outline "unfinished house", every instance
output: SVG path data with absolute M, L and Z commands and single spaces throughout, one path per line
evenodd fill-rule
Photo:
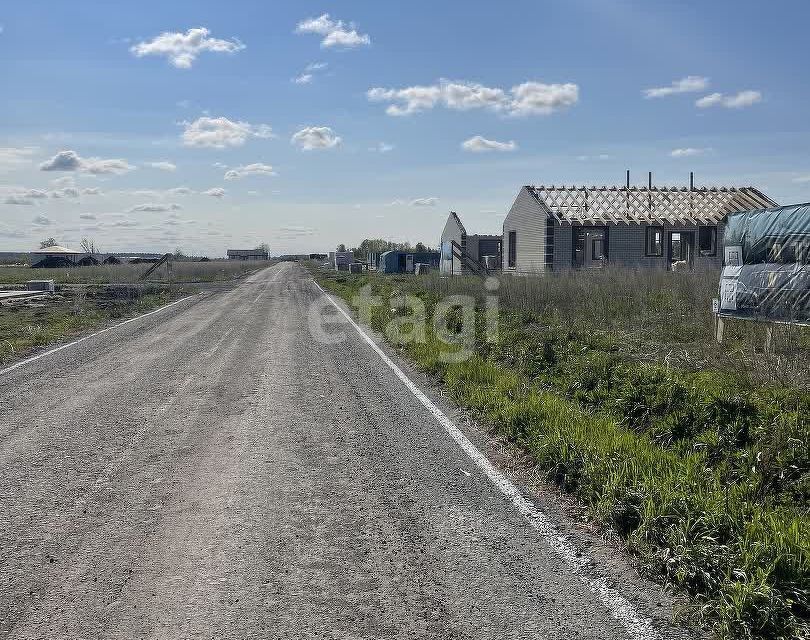
M 680 269 L 720 267 L 722 263 L 721 246 L 726 216 L 732 213 L 776 206 L 775 202 L 754 187 L 730 188 L 648 187 L 624 186 L 583 187 L 549 186 L 523 186 L 503 223 L 503 268 L 506 273 L 527 274 L 570 269 L 598 269 L 610 264 L 639 268 Z
M 483 274 L 500 269 L 502 262 L 501 258 L 503 237 L 499 235 L 468 234 L 458 215 L 451 210 L 441 236 L 441 257 L 439 267 L 441 275 Z

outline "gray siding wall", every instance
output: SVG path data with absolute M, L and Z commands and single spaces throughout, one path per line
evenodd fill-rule
M 473 260 L 477 261 L 479 257 L 479 239 L 474 235 L 468 235 L 466 243 L 466 251 L 469 257 Z
M 666 269 L 668 264 L 666 255 L 670 232 L 693 232 L 695 236 L 695 250 L 694 269 L 722 267 L 722 246 L 724 225 L 720 225 L 717 232 L 716 257 L 701 256 L 697 250 L 698 234 L 698 226 L 664 226 L 664 255 L 660 257 L 646 257 L 646 225 L 636 225 L 613 224 L 608 226 L 608 264 L 640 268 L 655 268 Z M 555 225 L 554 234 L 554 255 L 553 268 L 555 272 L 572 268 L 573 232 L 571 225 Z
M 572 267 L 573 245 L 573 233 L 571 225 L 564 225 L 554 224 L 554 244 L 553 271 L 559 271 L 570 270 Z
M 670 232 L 693 232 L 695 237 L 694 269 L 708 268 L 720 268 L 722 261 L 722 227 L 719 227 L 717 233 L 716 256 L 701 256 L 698 251 L 698 227 L 694 225 L 664 226 L 664 255 L 660 257 L 650 257 L 645 255 L 646 225 L 611 225 L 609 233 L 608 255 L 610 264 L 637 267 L 666 269 L 668 265 L 667 252 Z
M 520 191 L 504 221 L 503 248 L 503 270 L 508 273 L 525 274 L 539 273 L 545 271 L 545 241 L 547 216 L 545 210 L 530 193 L 523 187 Z M 509 231 L 516 231 L 516 259 L 514 268 L 509 267 Z

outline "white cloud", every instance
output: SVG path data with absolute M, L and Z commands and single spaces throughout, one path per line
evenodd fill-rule
M 137 197 L 150 198 L 157 198 L 161 196 L 157 191 L 153 190 L 139 189 L 141 190 L 127 191 L 120 192 L 125 195 Z
M 48 198 L 48 192 L 44 190 L 38 189 L 29 189 L 20 195 L 25 198 L 42 199 Z
M 374 146 L 369 147 L 369 151 L 383 153 L 387 153 L 391 151 L 395 148 L 394 145 L 389 144 L 385 142 L 380 142 Z
M 602 153 L 604 154 L 590 155 L 581 155 L 577 156 L 577 160 L 581 161 L 585 161 L 598 160 L 603 161 L 611 159 L 611 155 Z
M 97 220 L 97 218 L 95 214 L 89 213 L 83 213 L 79 215 L 79 219 L 93 221 Z
M 11 205 L 22 205 L 29 206 L 34 204 L 32 200 L 21 196 L 13 195 L 9 195 L 4 199 L 4 204 Z
M 744 108 L 753 105 L 762 101 L 762 93 L 754 90 L 745 90 L 733 95 L 727 95 L 720 93 L 713 93 L 697 100 L 695 104 L 698 108 L 709 108 L 719 106 L 727 108 Z
M 82 195 L 102 195 L 101 191 L 99 188 L 93 187 L 88 187 L 90 188 L 86 188 L 82 189 Z
M 79 190 L 75 187 L 69 186 L 61 189 L 51 191 L 49 194 L 51 198 L 58 199 L 65 197 L 74 198 L 78 198 L 80 194 Z
M 414 207 L 431 207 L 435 206 L 438 202 L 438 197 L 425 197 L 423 198 L 419 198 L 412 200 L 409 204 Z
M 139 226 L 138 222 L 134 220 L 126 218 L 119 218 L 111 222 L 107 222 L 103 223 L 104 226 L 113 227 L 118 227 L 116 228 L 125 227 L 130 228 Z
M 441 89 L 436 86 L 414 86 L 403 89 L 395 89 L 373 88 L 366 93 L 369 101 L 393 103 L 386 108 L 387 115 L 398 116 L 408 115 L 433 108 L 441 97 Z M 398 102 L 403 104 L 394 104 Z
M 214 197 L 221 198 L 227 194 L 224 188 L 215 187 L 202 192 L 202 194 Z
M 32 221 L 34 225 L 41 226 L 48 226 L 52 224 L 52 221 L 48 217 L 43 214 L 39 214 Z
M 501 151 L 502 152 L 515 151 L 518 147 L 515 141 L 503 142 L 487 139 L 479 135 L 476 135 L 463 142 L 461 146 L 463 150 L 471 152 Z
M 0 237 L 11 238 L 23 238 L 27 237 L 27 234 L 21 231 L 12 228 L 5 224 L 0 221 Z
M 300 226 L 287 226 L 279 228 L 273 237 L 277 239 L 293 239 L 315 235 L 317 231 L 313 228 Z
M 250 138 L 259 138 L 263 139 L 273 137 L 272 129 L 269 125 L 263 124 L 254 125 L 243 121 L 232 121 L 224 117 L 213 117 L 203 116 L 190 123 L 184 123 L 185 129 L 182 135 L 183 142 L 185 146 L 200 147 L 221 148 L 242 146 Z
M 646 99 L 666 97 L 671 95 L 703 91 L 707 89 L 709 85 L 709 78 L 700 76 L 689 76 L 672 82 L 670 86 L 664 87 L 644 89 L 642 92 Z
M 260 163 L 256 163 L 237 167 L 226 172 L 224 176 L 224 180 L 234 180 L 253 175 L 271 176 L 275 176 L 276 174 L 272 166 Z
M 156 161 L 147 163 L 147 166 L 157 169 L 171 172 L 176 171 L 177 167 L 174 163 L 167 161 Z
M 40 164 L 40 171 L 78 171 L 95 175 L 113 174 L 119 175 L 135 169 L 126 160 L 120 159 L 81 158 L 75 151 L 65 150 L 59 152 L 48 160 Z
M 505 92 L 499 88 L 490 88 L 480 84 L 463 82 L 445 82 L 442 88 L 442 96 L 447 107 L 458 110 L 467 110 L 481 108 L 492 108 L 501 109 L 508 99 Z
M 677 148 L 671 151 L 670 154 L 671 157 L 676 158 L 691 157 L 703 155 L 712 151 L 712 149 L 707 147 L 703 148 L 685 147 L 687 148 Z
M 337 146 L 342 142 L 342 138 L 336 135 L 330 127 L 305 127 L 294 134 L 291 139 L 291 143 L 295 144 L 304 150 L 323 149 L 332 148 Z
M 81 160 L 77 154 L 71 150 L 67 150 L 59 152 L 49 160 L 40 164 L 40 170 L 47 171 L 76 171 L 80 169 L 81 165 Z
M 810 174 L 806 175 L 798 176 L 792 178 L 792 182 L 802 184 L 806 183 L 810 183 Z
M 76 181 L 74 176 L 70 175 L 66 175 L 54 179 L 50 181 L 50 184 L 56 188 L 60 188 L 68 186 L 76 186 Z
M 13 169 L 18 167 L 27 165 L 31 163 L 31 157 L 37 150 L 32 147 L 17 148 L 9 147 L 0 147 L 0 170 L 4 170 Z
M 579 86 L 573 83 L 559 84 L 546 84 L 535 82 L 527 82 L 512 88 L 513 100 L 509 108 L 510 115 L 548 115 L 558 110 L 572 106 L 579 101 Z
M 307 84 L 311 84 L 316 77 L 316 73 L 327 68 L 328 64 L 323 62 L 318 62 L 314 63 L 311 63 L 307 65 L 302 73 L 292 79 L 293 83 L 301 85 Z
M 294 32 L 301 34 L 311 33 L 323 36 L 321 43 L 321 48 L 352 48 L 371 44 L 369 34 L 360 34 L 352 23 L 346 24 L 341 20 L 334 20 L 326 13 L 317 18 L 309 18 L 298 23 Z
M 83 161 L 83 165 L 81 171 L 92 174 L 97 175 L 114 174 L 119 175 L 130 171 L 136 168 L 123 159 L 106 159 L 90 158 Z
M 438 84 L 413 86 L 401 89 L 373 88 L 367 92 L 368 100 L 375 102 L 387 102 L 386 114 L 394 116 L 403 116 L 434 108 L 439 103 L 452 110 L 486 109 L 515 116 L 546 115 L 575 104 L 579 101 L 579 87 L 574 83 L 556 84 L 548 84 L 537 82 L 527 82 L 514 86 L 507 93 L 504 89 L 488 87 L 481 84 L 464 81 L 441 80 Z
M 186 69 L 190 68 L 200 53 L 207 51 L 217 53 L 234 53 L 242 50 L 246 47 L 238 39 L 226 40 L 209 37 L 211 32 L 206 28 L 191 28 L 186 33 L 174 32 L 164 32 L 150 41 L 140 42 L 130 48 L 131 53 L 137 57 L 152 55 L 165 56 L 174 67 Z
M 173 203 L 169 204 L 157 203 L 149 203 L 135 206 L 129 209 L 129 213 L 138 212 L 160 212 L 175 211 L 181 209 L 180 205 Z
M 192 194 L 194 192 L 190 188 L 182 186 L 181 187 L 177 187 L 169 189 L 168 192 L 171 195 L 179 195 L 183 196 Z

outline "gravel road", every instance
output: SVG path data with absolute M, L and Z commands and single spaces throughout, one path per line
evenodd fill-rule
M 335 322 L 344 322 L 342 343 L 323 345 L 312 338 L 307 313 L 322 295 L 303 268 L 284 263 L 258 273 L 231 291 L 202 295 L 0 375 L 0 638 L 342 638 L 638 638 L 590 582 L 606 575 L 658 638 L 682 637 L 683 632 L 670 625 L 671 605 L 657 589 L 641 581 L 597 540 L 572 539 L 571 544 L 595 545 L 593 566 L 577 576 L 547 538 L 528 523 L 367 343 L 332 309 Z M 458 421 L 459 414 L 422 378 L 400 365 L 485 453 L 488 435 Z

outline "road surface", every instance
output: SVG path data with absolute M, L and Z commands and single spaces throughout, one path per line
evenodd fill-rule
M 620 609 L 594 585 L 601 573 L 598 565 L 575 572 L 550 537 L 533 527 L 351 325 L 332 308 L 346 339 L 326 346 L 313 339 L 309 326 L 310 308 L 324 296 L 298 265 L 282 264 L 261 272 L 231 291 L 201 296 L 0 374 L 0 638 L 355 638 L 582 638 L 681 637 L 668 623 L 669 603 L 621 566 L 606 578 L 627 601 Z M 440 408 L 453 411 L 435 392 L 425 389 Z M 486 434 L 470 432 L 470 438 L 485 449 Z

